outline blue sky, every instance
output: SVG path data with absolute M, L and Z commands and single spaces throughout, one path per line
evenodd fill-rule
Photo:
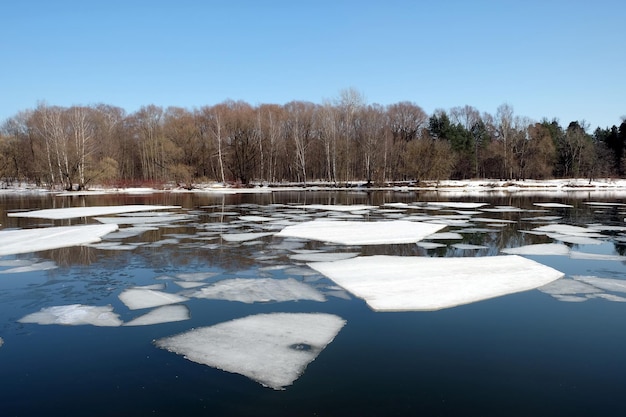
M 276 1 L 128 0 L 23 0 L 5 2 L 0 8 L 0 122 L 22 110 L 34 109 L 39 101 L 64 106 L 104 103 L 119 106 L 132 113 L 144 105 L 177 106 L 191 109 L 232 99 L 246 101 L 252 105 L 303 100 L 318 103 L 337 99 L 341 90 L 355 87 L 369 103 L 390 104 L 406 100 L 417 104 L 430 114 L 435 110 L 467 105 L 495 115 L 498 105 L 509 103 L 516 114 L 536 120 L 557 118 L 564 127 L 572 120 L 585 120 L 591 128 L 618 125 L 626 112 L 626 4 L 623 0 L 569 1 L 554 0 L 376 1 L 306 0 Z

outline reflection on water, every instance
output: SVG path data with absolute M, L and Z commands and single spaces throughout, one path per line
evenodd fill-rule
M 619 256 L 626 254 L 625 206 L 622 197 L 575 193 L 560 196 L 520 194 L 461 196 L 433 192 L 293 191 L 258 194 L 221 195 L 160 193 L 141 195 L 107 195 L 72 197 L 0 195 L 0 228 L 41 227 L 98 223 L 93 217 L 58 221 L 9 217 L 5 214 L 15 210 L 127 204 L 177 205 L 169 221 L 129 222 L 136 215 L 108 217 L 127 218 L 119 230 L 98 244 L 1 257 L 0 265 L 0 370 L 4 387 L 0 394 L 5 415 L 334 415 L 618 415 L 625 407 L 619 397 L 626 382 L 626 334 L 624 330 L 626 266 Z M 523 255 L 565 273 L 566 277 L 547 289 L 516 294 L 437 312 L 376 313 L 306 265 L 307 260 L 372 255 L 470 257 L 499 255 L 503 249 L 560 242 L 569 249 L 561 255 Z M 294 384 L 281 393 L 266 389 L 242 376 L 195 364 L 154 346 L 151 341 L 251 315 L 275 313 L 331 313 L 347 321 L 344 328 Z M 53 306 L 77 304 L 110 307 L 127 323 L 148 311 L 129 309 L 118 297 L 129 288 L 159 283 L 167 294 L 202 294 L 194 282 L 212 290 L 211 299 L 190 297 L 184 304 L 191 314 L 188 320 L 144 326 L 100 328 L 89 326 L 49 326 L 17 323 L 22 317 Z M 273 236 L 285 226 L 322 218 L 371 221 L 405 219 L 446 224 L 439 239 L 425 239 L 426 245 L 406 244 L 346 246 L 323 242 Z M 252 287 L 224 289 L 232 300 L 232 291 L 256 291 L 252 302 L 231 301 L 214 293 L 222 286 L 262 278 L 307 285 L 323 296 L 276 302 Z M 594 233 L 600 244 L 574 244 L 568 239 L 536 230 L 551 223 L 583 227 Z M 305 206 L 318 204 L 375 206 L 348 212 L 310 209 Z M 487 203 L 483 207 L 428 205 L 438 201 Z

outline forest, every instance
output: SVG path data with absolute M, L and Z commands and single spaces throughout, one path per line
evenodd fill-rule
M 128 115 L 124 109 L 106 104 L 64 107 L 40 103 L 33 109 L 23 110 L 4 121 L 0 127 L 0 180 L 6 187 L 23 181 L 47 187 L 79 190 L 98 185 L 119 187 L 144 185 L 161 186 L 170 184 L 191 189 L 197 184 L 216 182 L 238 186 L 296 183 L 305 186 L 314 182 L 345 187 L 357 183 L 381 186 L 430 180 L 485 178 L 512 179 L 589 178 L 622 177 L 626 170 L 626 119 L 618 125 L 593 130 L 583 121 L 571 121 L 566 127 L 555 120 L 534 121 L 515 114 L 512 105 L 500 104 L 495 114 L 482 113 L 470 105 L 437 110 L 429 115 L 417 104 L 407 101 L 388 105 L 368 104 L 358 90 L 341 90 L 336 99 L 320 104 L 295 100 L 284 105 L 270 104 L 252 105 L 242 101 L 228 100 L 218 104 L 192 109 L 147 105 Z

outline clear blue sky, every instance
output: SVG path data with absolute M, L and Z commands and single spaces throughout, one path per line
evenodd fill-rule
M 494 115 L 499 104 L 509 103 L 516 114 L 537 120 L 557 118 L 564 127 L 572 120 L 585 120 L 592 128 L 619 124 L 626 111 L 626 2 L 622 0 L 535 0 L 385 1 L 297 0 L 281 1 L 205 0 L 1 0 L 0 11 L 0 122 L 22 110 L 34 109 L 39 101 L 64 106 L 104 103 L 119 106 L 132 113 L 145 105 L 178 106 L 190 109 L 231 99 L 248 101 L 251 105 L 302 100 L 318 103 L 336 99 L 342 89 L 356 88 L 369 103 L 389 104 L 405 101 L 417 103 L 430 115 L 435 109 L 469 105 Z

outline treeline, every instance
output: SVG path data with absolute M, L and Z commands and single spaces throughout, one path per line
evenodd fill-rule
M 0 130 L 0 179 L 8 184 L 21 181 L 68 189 L 82 189 L 94 184 L 121 185 L 173 183 L 184 186 L 213 181 L 237 184 L 323 181 L 338 185 L 359 181 L 382 185 L 390 182 L 473 178 L 540 179 L 567 177 L 600 177 L 623 176 L 625 172 L 626 121 L 610 128 L 597 128 L 592 134 L 583 122 L 574 121 L 563 127 L 555 120 L 538 122 L 516 115 L 510 105 L 502 104 L 495 114 L 482 113 L 470 106 L 439 110 L 430 116 L 416 103 L 402 102 L 386 106 L 368 104 L 357 91 L 350 89 L 341 92 L 336 100 L 323 104 L 295 101 L 283 105 L 265 104 L 254 106 L 242 101 L 229 101 L 192 110 L 175 107 L 146 106 L 131 114 L 118 107 L 107 105 L 61 107 L 40 103 L 35 109 L 22 111 L 4 122 Z

